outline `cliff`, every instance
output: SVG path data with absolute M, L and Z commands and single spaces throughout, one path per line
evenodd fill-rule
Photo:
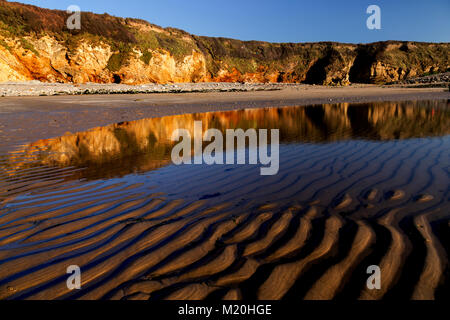
M 279 82 L 333 85 L 347 85 L 351 83 L 386 83 L 437 72 L 449 71 L 450 44 L 407 42 L 392 41 L 358 45 L 327 42 L 321 43 L 271 43 L 196 36 L 177 29 L 160 27 L 141 20 L 115 17 L 105 14 L 101 15 L 85 12 L 81 14 L 81 30 L 67 30 L 66 21 L 69 16 L 65 11 L 43 9 L 38 7 L 0 0 L 0 82 L 11 81 L 39 80 L 47 82 L 82 83 L 86 82 L 135 84 L 150 83 L 197 82 Z

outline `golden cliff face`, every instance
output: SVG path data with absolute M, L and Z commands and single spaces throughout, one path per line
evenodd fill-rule
M 147 50 L 151 57 L 146 64 L 143 60 L 144 53 L 138 48 L 133 48 L 133 52 L 117 70 L 111 71 L 108 67 L 112 56 L 121 52 L 114 51 L 108 43 L 91 43 L 87 41 L 81 41 L 75 51 L 69 51 L 68 48 L 51 36 L 37 38 L 31 37 L 24 38 L 29 46 L 24 46 L 20 39 L 6 38 L 0 39 L 8 48 L 0 45 L 0 82 L 11 81 L 39 80 L 45 82 L 84 83 L 90 82 L 99 83 L 115 83 L 133 84 L 156 83 L 209 82 L 249 82 L 258 83 L 277 82 L 334 85 L 347 85 L 353 82 L 360 83 L 383 83 L 401 80 L 431 72 L 448 70 L 448 58 L 439 62 L 431 61 L 427 64 L 413 61 L 406 67 L 404 62 L 396 64 L 392 62 L 375 60 L 367 65 L 358 67 L 356 46 L 342 50 L 335 48 L 337 53 L 330 56 L 303 62 L 307 64 L 304 70 L 300 70 L 295 56 L 288 58 L 293 61 L 279 67 L 261 65 L 251 59 L 236 63 L 223 61 L 218 57 L 213 67 L 208 66 L 208 56 L 198 50 L 194 50 L 181 58 L 175 56 L 166 49 Z M 369 69 L 363 75 L 363 68 Z
M 69 52 L 66 48 L 52 37 L 46 36 L 38 39 L 26 38 L 27 42 L 33 46 L 33 51 L 23 48 L 18 40 L 12 39 L 2 39 L 8 45 L 9 50 L 0 45 L 0 81 L 14 81 L 37 80 L 48 82 L 60 82 L 83 83 L 91 82 L 98 83 L 110 83 L 117 82 L 117 76 L 121 77 L 120 82 L 125 84 L 195 82 L 208 81 L 205 60 L 201 53 L 193 51 L 191 55 L 184 57 L 183 61 L 176 61 L 170 52 L 158 51 L 152 52 L 152 57 L 147 65 L 139 59 L 142 53 L 137 51 L 136 56 L 129 59 L 128 63 L 115 72 L 111 72 L 107 67 L 109 61 L 114 52 L 108 44 L 93 45 L 87 42 L 81 42 L 75 52 Z
M 202 82 L 207 81 L 206 64 L 203 55 L 197 52 L 193 51 L 191 55 L 184 57 L 183 61 L 178 62 L 169 52 L 159 51 L 154 51 L 148 65 L 140 60 L 141 52 L 137 52 L 138 56 L 131 58 L 128 64 L 120 69 L 117 73 L 120 77 L 120 82 L 127 84 L 158 83 L 173 83 L 196 82 Z

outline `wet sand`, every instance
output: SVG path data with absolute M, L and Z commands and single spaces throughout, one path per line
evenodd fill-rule
M 66 128 L 55 127 L 0 160 L 0 176 L 0 299 L 109 299 L 152 300 L 314 299 L 372 300 L 381 299 L 445 299 L 449 293 L 449 247 L 450 222 L 449 183 L 450 131 L 447 100 L 432 100 L 449 96 L 441 92 L 393 92 L 380 98 L 378 88 L 369 94 L 350 97 L 359 101 L 366 99 L 411 100 L 430 96 L 429 101 L 352 105 L 346 104 L 202 114 L 127 122 L 48 140 L 37 140 Z M 186 126 L 196 119 L 226 127 L 247 125 L 267 128 L 279 126 L 283 128 L 280 155 L 280 174 L 272 177 L 260 177 L 257 168 L 249 166 L 170 166 L 163 145 L 174 126 Z M 285 105 L 285 100 L 267 102 L 267 92 L 260 98 L 233 104 L 220 94 L 215 103 L 208 105 L 199 100 L 212 97 L 194 96 L 186 105 L 179 102 L 165 107 L 125 106 L 134 97 L 120 97 L 108 107 L 105 101 L 89 107 L 89 99 L 69 103 L 66 96 L 39 102 L 39 112 L 58 104 L 66 125 L 88 126 L 89 110 L 100 108 L 107 119 L 95 119 L 92 123 L 112 120 L 124 110 L 126 117 L 137 116 L 136 112 L 189 112 L 211 108 L 241 109 L 248 106 Z M 66 287 L 67 265 L 79 265 L 82 269 L 82 290 L 73 292 Z M 366 290 L 367 268 L 378 264 L 382 270 L 382 290 Z M 147 147 L 148 136 L 153 136 L 152 152 L 144 155 L 153 161 L 149 164 L 137 155 Z M 10 117 L 28 122 L 31 107 Z M 23 139 L 36 128 L 23 127 Z M 163 101 L 184 97 L 147 97 Z M 312 93 L 307 99 L 325 99 Z M 329 100 L 350 98 L 336 95 Z M 73 120 L 67 115 L 85 115 Z M 35 153 L 36 148 L 53 152 Z M 56 158 L 51 154 L 71 155 Z M 108 166 L 115 163 L 116 171 Z

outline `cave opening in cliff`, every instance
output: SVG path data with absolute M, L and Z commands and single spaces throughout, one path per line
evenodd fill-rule
M 376 63 L 378 56 L 386 49 L 387 45 L 386 43 L 376 43 L 371 46 L 364 45 L 360 46 L 357 50 L 357 55 L 350 70 L 349 75 L 349 81 L 352 83 L 372 83 L 372 74 L 371 70 L 372 66 Z
M 116 84 L 120 84 L 122 80 L 120 76 L 120 75 L 115 74 L 113 75 L 114 83 Z
M 358 54 L 350 70 L 349 75 L 349 81 L 352 83 L 366 83 L 370 82 L 371 70 L 370 70 L 372 63 L 373 65 L 374 60 L 372 57 L 368 57 L 363 54 Z
M 306 76 L 304 83 L 309 84 L 323 84 L 326 78 L 326 67 L 329 63 L 329 57 L 328 55 L 324 57 L 319 59 L 310 69 L 307 73 Z

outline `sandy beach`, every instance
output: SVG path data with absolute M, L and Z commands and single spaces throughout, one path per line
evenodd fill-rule
M 313 300 L 443 299 L 448 293 L 448 234 L 449 229 L 448 140 L 450 129 L 448 110 L 449 93 L 439 89 L 412 89 L 365 86 L 349 88 L 286 88 L 280 91 L 136 95 L 106 95 L 2 98 L 0 102 L 1 167 L 0 178 L 0 299 L 50 300 L 54 299 L 193 300 L 210 299 Z M 250 166 L 174 166 L 170 163 L 168 136 L 177 127 L 191 128 L 195 120 L 220 128 L 281 128 L 280 174 L 264 179 Z M 66 269 L 69 264 L 82 267 L 82 290 L 73 292 L 66 285 Z M 380 265 L 384 286 L 378 291 L 368 290 L 366 268 L 370 265 Z

